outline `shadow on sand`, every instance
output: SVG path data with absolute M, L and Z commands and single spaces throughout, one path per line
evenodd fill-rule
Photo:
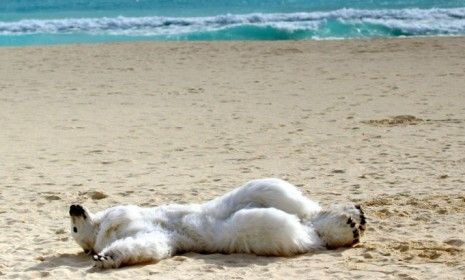
M 220 267 L 247 267 L 252 265 L 265 266 L 271 263 L 283 261 L 292 258 L 298 258 L 299 255 L 291 257 L 260 256 L 249 254 L 221 254 L 217 253 L 213 254 L 203 254 L 190 252 L 183 254 L 174 256 L 171 260 L 178 261 L 183 261 L 187 259 L 193 259 L 197 261 L 214 265 Z M 93 262 L 91 257 L 82 252 L 80 253 L 72 254 L 66 253 L 53 256 L 47 257 L 40 263 L 26 270 L 31 271 L 40 271 L 53 269 L 59 267 L 82 268 L 87 268 L 87 273 L 99 273 L 106 274 L 114 270 L 110 269 L 102 269 L 93 267 Z M 346 249 L 342 248 L 337 250 L 329 250 L 315 251 L 309 255 L 330 254 L 337 256 L 341 256 L 341 253 Z M 136 269 L 143 266 L 156 264 L 153 262 L 152 262 L 118 268 L 117 270 Z
M 65 253 L 52 256 L 45 257 L 40 263 L 27 269 L 27 271 L 36 271 L 47 270 L 59 267 L 67 267 L 82 268 L 92 266 L 92 261 L 90 257 L 84 253 L 80 252 L 75 254 Z
M 253 265 L 265 266 L 273 262 L 281 261 L 287 258 L 279 257 L 269 257 L 259 256 L 247 254 L 211 254 L 189 253 L 177 255 L 167 260 L 170 261 L 177 261 L 181 262 L 187 259 L 192 259 L 201 262 L 214 265 L 218 267 L 245 267 Z M 150 265 L 156 265 L 156 262 L 150 262 L 134 265 L 121 267 L 117 270 L 136 269 L 143 266 Z M 112 272 L 112 269 L 103 269 L 92 267 L 87 270 L 88 273 L 100 273 L 104 274 Z

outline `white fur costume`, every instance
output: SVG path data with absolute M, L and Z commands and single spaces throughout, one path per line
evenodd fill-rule
M 337 206 L 324 210 L 316 203 L 304 197 L 293 185 L 278 179 L 261 179 L 252 181 L 220 197 L 202 204 L 178 205 L 180 204 L 165 205 L 152 208 L 143 208 L 132 205 L 112 207 L 97 213 L 93 214 L 80 205 L 72 205 L 70 209 L 72 235 L 76 242 L 88 253 L 92 253 L 97 266 L 106 268 L 164 259 L 181 252 L 224 253 L 253 253 L 259 255 L 289 256 L 325 248 L 334 248 L 353 245 L 359 242 L 359 238 L 365 229 L 365 218 L 360 206 L 349 205 L 345 206 Z

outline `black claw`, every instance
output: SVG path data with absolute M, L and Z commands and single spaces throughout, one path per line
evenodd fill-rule
M 361 219 L 360 223 L 361 225 L 365 225 L 366 224 L 366 220 L 365 216 L 361 215 Z
M 349 217 L 348 222 L 347 220 L 347 224 L 349 224 L 351 228 L 355 227 L 356 223 L 352 220 L 353 219 Z
M 364 211 L 362 209 L 361 205 L 358 204 L 354 206 L 356 207 L 354 208 L 358 209 L 362 216 L 363 214 L 364 216 Z
M 78 216 L 76 217 L 82 216 L 85 220 L 86 218 L 85 212 L 84 208 L 80 205 L 71 205 L 69 210 L 69 214 L 72 216 Z
M 358 230 L 354 230 L 353 232 L 353 236 L 356 240 L 360 235 Z
M 366 227 L 362 225 L 359 227 L 360 232 L 361 230 L 363 233 L 366 229 Z
M 353 245 L 357 244 L 361 241 L 357 238 L 353 240 L 352 245 Z

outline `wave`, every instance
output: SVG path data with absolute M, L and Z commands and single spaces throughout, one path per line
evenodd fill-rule
M 283 32 L 306 32 L 313 37 L 328 37 L 375 36 L 384 32 L 391 33 L 395 35 L 420 35 L 439 34 L 452 35 L 465 34 L 465 8 L 441 8 L 425 9 L 411 8 L 413 9 L 370 10 L 344 9 L 322 12 L 276 13 L 267 14 L 259 13 L 240 15 L 229 14 L 205 17 L 128 17 L 120 16 L 116 17 L 88 18 L 38 19 L 29 19 L 7 22 L 0 22 L 0 35 L 63 34 L 119 35 L 128 36 L 182 36 L 186 34 L 214 32 L 225 30 L 236 30 L 240 27 L 271 29 Z M 344 31 L 350 31 L 347 36 Z

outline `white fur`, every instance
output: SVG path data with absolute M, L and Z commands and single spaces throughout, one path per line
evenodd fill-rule
M 71 215 L 73 237 L 84 250 L 95 253 L 94 258 L 98 267 L 117 267 L 142 262 L 157 261 L 171 256 L 177 253 L 189 251 L 208 253 L 253 253 L 259 255 L 269 255 L 288 256 L 328 247 L 351 246 L 354 242 L 354 227 L 347 223 L 348 219 L 360 223 L 360 214 L 354 206 L 341 207 L 323 211 L 318 204 L 304 197 L 293 185 L 278 179 L 262 179 L 252 181 L 220 197 L 202 204 L 179 205 L 175 204 L 149 208 L 143 208 L 132 205 L 112 207 L 94 214 L 83 208 L 83 214 L 79 215 L 75 213 Z

